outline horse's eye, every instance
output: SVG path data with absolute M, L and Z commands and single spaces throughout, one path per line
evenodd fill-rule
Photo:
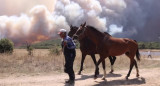
M 79 34 L 83 31 L 81 30 L 80 29 L 77 33 L 77 35 L 81 35 Z

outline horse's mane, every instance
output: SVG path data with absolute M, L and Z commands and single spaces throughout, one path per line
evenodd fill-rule
M 76 26 L 72 26 L 72 29 L 78 29 L 78 27 Z
M 91 30 L 95 32 L 102 33 L 95 28 L 96 27 L 90 26 L 89 25 L 85 27 L 92 29 Z
M 106 35 L 111 36 L 109 33 L 105 32 L 103 33 Z
M 72 27 L 78 29 L 78 27 L 76 26 L 74 26 Z
M 97 32 L 101 34 L 108 35 L 106 36 L 111 36 L 109 33 L 105 32 L 103 33 L 98 30 L 96 30 L 98 29 L 92 26 L 91 26 L 87 25 L 89 26 L 85 26 L 89 28 L 93 31 L 97 33 Z

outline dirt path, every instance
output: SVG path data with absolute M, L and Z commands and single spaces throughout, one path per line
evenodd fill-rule
M 93 79 L 93 73 L 89 73 L 82 75 L 76 75 L 76 81 L 74 85 L 77 86 L 112 86 L 147 86 L 160 86 L 160 68 L 155 68 L 151 69 L 140 69 L 140 78 L 136 78 L 135 75 L 136 75 L 135 68 L 132 72 L 130 78 L 129 76 L 129 80 L 125 80 L 125 75 L 127 74 L 128 70 L 123 70 L 117 71 L 113 74 L 107 74 L 106 81 L 102 80 L 101 79 L 102 75 L 99 75 L 99 78 L 96 80 Z M 56 74 L 58 73 L 54 74 L 43 74 L 31 76 L 26 76 L 28 75 L 22 76 L 24 75 L 16 76 L 17 75 L 5 77 L 0 77 L 0 86 L 70 86 L 64 83 L 64 81 L 69 77 L 65 74 L 63 73 L 59 74 L 61 73 Z

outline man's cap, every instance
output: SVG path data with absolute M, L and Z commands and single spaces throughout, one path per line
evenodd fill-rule
M 58 33 L 59 34 L 68 32 L 64 29 L 60 29 Z

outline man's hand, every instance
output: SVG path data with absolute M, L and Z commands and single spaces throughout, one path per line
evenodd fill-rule
M 67 41 L 64 41 L 63 46 L 65 47 L 67 45 Z

